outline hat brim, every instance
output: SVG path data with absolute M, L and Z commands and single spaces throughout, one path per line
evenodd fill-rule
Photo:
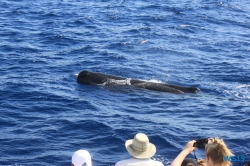
M 125 146 L 130 155 L 136 158 L 140 159 L 144 159 L 149 158 L 155 155 L 156 151 L 156 148 L 154 144 L 150 143 L 149 142 L 149 147 L 147 151 L 143 152 L 141 152 L 137 151 L 132 148 L 131 147 L 133 140 L 134 139 L 129 139 L 131 140 L 127 140 L 125 143 Z

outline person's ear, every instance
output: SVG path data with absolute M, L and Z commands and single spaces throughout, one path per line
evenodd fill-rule
M 206 162 L 209 163 L 210 161 L 209 155 L 208 157 L 206 154 Z

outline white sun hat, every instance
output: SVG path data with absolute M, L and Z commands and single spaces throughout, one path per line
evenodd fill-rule
M 139 133 L 135 135 L 134 139 L 127 140 L 125 143 L 125 146 L 130 155 L 131 155 L 136 158 L 143 159 L 149 158 L 153 156 L 156 152 L 156 148 L 154 144 L 150 143 L 148 138 L 147 135 L 146 135 L 142 133 Z
M 88 151 L 86 150 L 79 150 L 75 152 L 72 157 L 72 162 L 74 165 L 75 166 L 92 166 L 91 156 L 90 155 Z

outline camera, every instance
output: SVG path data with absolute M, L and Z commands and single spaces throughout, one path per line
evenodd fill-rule
M 193 145 L 193 147 L 201 148 L 205 148 L 206 144 L 208 143 L 208 139 L 206 138 L 202 138 L 197 140 L 196 141 Z

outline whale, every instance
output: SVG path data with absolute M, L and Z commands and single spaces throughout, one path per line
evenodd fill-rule
M 106 74 L 94 72 L 92 72 L 84 70 L 80 72 L 77 76 L 77 81 L 82 84 L 101 85 L 129 85 L 134 87 L 146 89 L 156 91 L 174 93 L 178 94 L 185 93 L 197 93 L 199 90 L 199 88 L 193 87 L 188 87 L 175 85 L 171 84 L 159 83 L 154 82 L 128 78 Z

